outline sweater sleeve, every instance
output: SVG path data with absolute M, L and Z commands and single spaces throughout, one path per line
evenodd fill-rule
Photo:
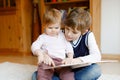
M 69 53 L 75 54 L 74 53 L 73 48 L 71 44 L 69 43 L 71 42 L 66 41 L 66 52 Z
M 88 36 L 88 43 L 89 55 L 82 57 L 79 58 L 84 62 L 93 62 L 93 63 L 101 60 L 101 54 L 99 50 L 98 46 L 96 42 L 94 34 L 91 32 Z
M 44 42 L 43 36 L 40 35 L 37 39 L 37 40 L 32 43 L 31 48 L 32 53 L 33 53 L 34 55 L 36 50 L 40 50 Z
M 69 53 L 75 54 L 74 53 L 73 48 L 70 42 L 66 40 L 64 33 L 61 31 L 60 33 L 63 38 L 64 41 L 66 46 L 66 54 Z

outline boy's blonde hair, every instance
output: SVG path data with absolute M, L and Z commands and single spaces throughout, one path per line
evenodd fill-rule
M 64 23 L 64 25 L 70 27 L 74 30 L 76 30 L 76 29 L 82 32 L 83 34 L 85 31 L 85 30 L 89 29 L 91 24 L 91 20 L 92 22 L 91 17 L 91 16 L 89 12 L 81 8 L 76 8 L 72 10 L 68 15 Z
M 46 10 L 45 14 L 43 16 L 43 25 L 46 26 L 57 23 L 60 23 L 61 25 L 61 12 L 59 10 L 55 9 L 50 9 Z

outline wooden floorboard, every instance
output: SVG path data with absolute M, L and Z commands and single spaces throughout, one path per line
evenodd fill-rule
M 24 64 L 28 64 L 37 65 L 37 57 L 35 56 L 1 56 L 0 54 L 0 63 L 5 62 L 11 62 Z
M 115 60 L 119 60 L 120 62 L 120 54 L 102 54 L 102 59 L 108 59 Z
M 16 63 L 29 64 L 37 65 L 37 57 L 32 55 L 13 55 L 18 53 L 10 54 L 12 53 L 7 54 L 9 53 L 2 55 L 0 53 L 0 63 L 5 62 L 12 62 Z M 102 59 L 109 59 L 114 60 L 112 59 L 116 60 L 119 60 L 120 62 L 120 55 L 112 55 L 106 54 L 102 54 Z

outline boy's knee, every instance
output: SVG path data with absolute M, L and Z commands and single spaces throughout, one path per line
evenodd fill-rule
M 32 80 L 37 80 L 37 71 L 35 71 L 32 75 Z

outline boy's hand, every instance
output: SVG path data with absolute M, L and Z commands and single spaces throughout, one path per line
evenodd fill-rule
M 67 54 L 67 58 L 66 58 L 61 62 L 64 64 L 71 64 L 73 59 L 73 53 L 69 53 Z
M 74 58 L 67 58 L 63 60 L 62 63 L 63 64 L 71 64 L 73 59 Z
M 82 62 L 84 62 L 79 58 L 75 58 L 70 62 L 73 64 L 78 64 Z

